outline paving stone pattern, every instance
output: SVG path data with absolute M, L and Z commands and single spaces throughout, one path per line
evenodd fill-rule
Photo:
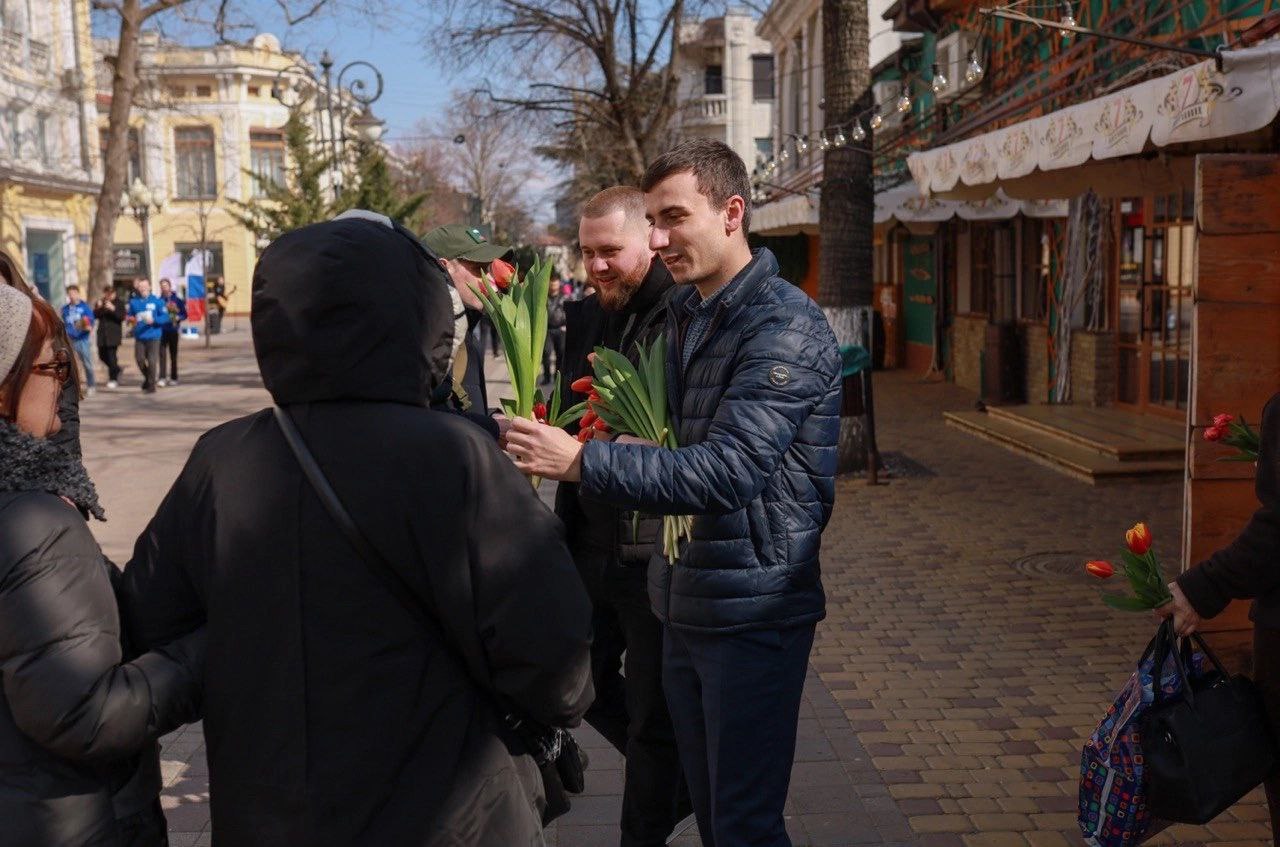
M 1157 536 L 1156 549 L 1169 563 L 1177 561 L 1182 487 L 1174 482 L 1093 488 L 943 426 L 940 411 L 972 407 L 971 393 L 897 372 L 876 375 L 880 447 L 909 461 L 901 466 L 926 469 L 872 488 L 859 479 L 840 480 L 836 512 L 823 542 L 829 614 L 818 630 L 805 697 L 786 821 L 796 845 L 914 844 L 923 847 L 1079 844 L 1074 815 L 1079 747 L 1126 678 L 1154 626 L 1149 618 L 1109 611 L 1097 599 L 1097 585 L 1078 572 L 1013 566 L 1015 560 L 1041 551 L 1090 557 L 1118 555 L 1128 525 L 1145 518 Z M 122 563 L 201 431 L 270 402 L 257 378 L 246 331 L 219 336 L 210 352 L 184 341 L 184 383 L 145 397 L 132 385 L 88 399 L 83 409 L 85 451 L 111 520 L 94 528 L 108 555 Z M 210 844 L 207 773 L 202 732 L 196 724 L 163 739 L 164 804 L 174 847 Z M 621 759 L 599 736 L 585 727 L 579 737 L 591 756 L 588 790 L 547 834 L 554 847 L 616 844 L 622 782 Z M 1271 841 L 1265 806 L 1259 791 L 1206 827 L 1174 827 L 1151 843 L 1261 845 Z M 674 841 L 683 847 L 700 843 L 692 828 Z M 500 361 L 490 374 L 494 391 L 503 391 Z

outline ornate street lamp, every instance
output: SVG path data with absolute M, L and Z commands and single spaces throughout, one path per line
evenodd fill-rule
M 122 193 L 122 208 L 130 214 L 138 224 L 143 236 L 144 268 L 148 279 L 152 278 L 150 232 L 149 220 L 152 214 L 162 212 L 166 199 L 162 190 L 149 188 L 140 178 L 135 178 L 134 182 Z

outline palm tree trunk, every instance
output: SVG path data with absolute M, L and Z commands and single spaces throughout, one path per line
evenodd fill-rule
M 874 195 L 872 180 L 871 136 L 866 141 L 826 150 L 819 213 L 820 251 L 818 302 L 826 314 L 840 344 L 866 345 L 870 336 L 869 319 L 873 293 L 872 275 Z M 822 0 L 825 118 L 828 124 L 850 120 L 871 102 L 868 44 L 868 5 L 866 0 Z M 844 416 L 841 421 L 838 451 L 840 472 L 867 469 L 868 435 L 862 416 Z M 846 382 L 846 392 L 861 384 L 856 379 Z

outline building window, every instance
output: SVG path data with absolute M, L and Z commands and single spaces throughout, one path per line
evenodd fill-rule
M 755 138 L 755 152 L 756 165 L 762 165 L 770 160 L 774 157 L 774 146 L 772 137 Z
M 195 199 L 216 197 L 215 141 L 212 128 L 207 127 L 184 127 L 175 129 L 175 155 L 177 178 L 177 197 Z
M 256 86 L 248 86 L 248 95 L 255 98 L 260 96 L 260 87 L 255 85 Z
M 52 145 L 49 136 L 49 115 L 41 112 L 37 115 L 36 130 L 36 136 L 39 158 L 46 167 L 53 164 Z
M 754 101 L 770 101 L 774 99 L 774 56 L 767 54 L 751 56 L 752 72 L 753 96 Z
M 1027 321 L 1044 322 L 1048 316 L 1049 289 L 1054 271 L 1054 255 L 1053 228 L 1051 224 L 1041 219 L 1025 218 L 1022 223 L 1022 264 L 1020 286 L 1020 318 Z
M 133 127 L 128 130 L 127 141 L 127 168 L 126 185 L 131 185 L 135 179 L 145 181 L 141 151 L 140 138 L 138 128 Z M 108 129 L 104 128 L 100 130 L 100 156 L 105 166 L 109 133 Z
M 709 65 L 705 67 L 704 80 L 704 93 L 708 95 L 720 95 L 724 94 L 724 86 L 723 69 L 721 65 Z
M 21 110 L 18 107 L 14 107 L 9 110 L 9 144 L 11 155 L 14 159 L 20 159 L 22 155 Z
M 204 98 L 210 97 L 212 93 L 210 85 L 197 85 L 195 89 L 196 96 Z
M 182 86 L 178 86 L 174 85 L 169 87 L 169 96 L 175 99 L 180 99 L 184 97 L 186 92 L 185 88 Z
M 285 185 L 284 170 L 285 147 L 282 132 L 278 130 L 250 130 L 251 170 L 255 177 L 252 181 L 252 196 L 259 197 L 265 195 L 265 183 L 281 186 Z

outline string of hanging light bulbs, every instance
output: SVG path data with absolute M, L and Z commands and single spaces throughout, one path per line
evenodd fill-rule
M 923 79 L 914 73 L 902 77 L 902 91 L 893 101 L 875 104 L 857 113 L 847 120 L 825 127 L 814 135 L 785 133 L 779 153 L 763 165 L 757 167 L 754 173 L 760 179 L 774 175 L 780 165 L 789 161 L 793 145 L 797 156 L 804 156 L 814 144 L 823 151 L 865 141 L 869 134 L 868 129 L 875 131 L 881 128 L 886 117 L 894 112 L 905 114 L 912 110 L 914 102 L 911 95 L 911 84 L 924 85 Z M 966 84 L 972 86 L 981 81 L 986 73 L 975 50 L 969 51 L 964 77 Z M 932 76 L 928 86 L 936 96 L 950 87 L 951 82 L 936 62 L 931 66 Z

